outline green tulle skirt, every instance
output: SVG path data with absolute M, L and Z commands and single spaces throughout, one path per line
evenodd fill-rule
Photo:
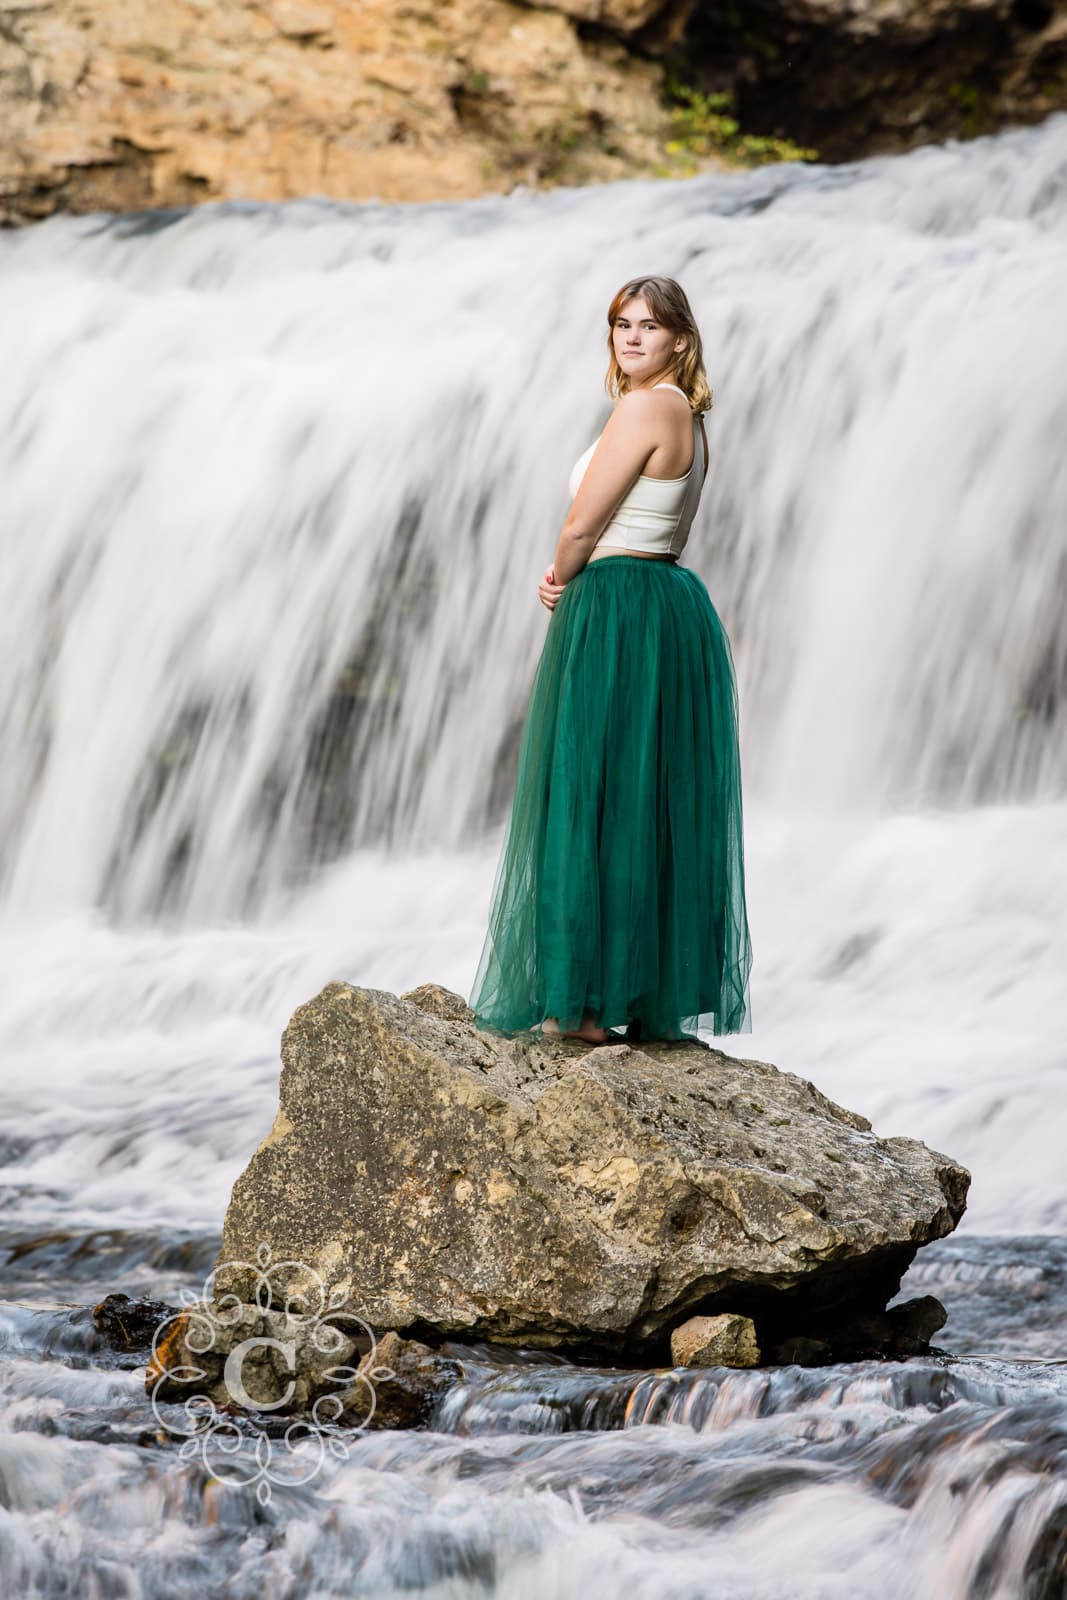
M 666 561 L 616 555 L 590 562 L 567 584 L 552 613 L 534 679 L 520 746 L 515 794 L 494 881 L 487 934 L 470 1000 L 478 1025 L 510 1034 L 539 1031 L 546 1016 L 574 1029 L 588 1012 L 606 1029 L 629 1025 L 629 1037 L 647 1039 L 751 1032 L 748 980 L 752 954 L 746 913 L 736 680 L 728 638 L 703 582 L 694 571 Z

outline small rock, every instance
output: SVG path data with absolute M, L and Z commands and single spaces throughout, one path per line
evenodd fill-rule
M 858 1308 L 815 1319 L 784 1338 L 776 1336 L 764 1340 L 764 1357 L 772 1364 L 820 1365 L 835 1362 L 904 1358 L 929 1353 L 929 1339 L 947 1320 L 946 1310 L 935 1297 L 927 1295 L 903 1303 L 888 1310 L 872 1307 Z
M 360 1362 L 356 1384 L 342 1397 L 343 1420 L 350 1425 L 378 1429 L 418 1428 L 425 1425 L 440 1394 L 459 1378 L 461 1370 L 458 1363 L 417 1341 L 404 1339 L 391 1330 L 385 1334 Z
M 132 1298 L 122 1292 L 110 1293 L 92 1308 L 92 1317 L 95 1328 L 112 1349 L 122 1352 L 135 1352 L 147 1350 L 151 1346 L 155 1329 L 176 1313 L 176 1308 L 162 1301 L 144 1297 Z
M 223 1410 L 303 1412 L 322 1394 L 339 1394 L 330 1370 L 349 1365 L 362 1355 L 362 1341 L 319 1317 L 299 1316 L 247 1304 L 223 1309 L 206 1300 L 177 1313 L 158 1330 L 146 1368 L 146 1391 L 161 1400 L 182 1404 L 203 1393 Z
M 671 1335 L 671 1354 L 675 1365 L 694 1367 L 723 1366 L 738 1368 L 757 1367 L 760 1362 L 760 1351 L 757 1344 L 755 1326 L 751 1319 L 737 1314 L 724 1314 L 716 1316 L 695 1316 L 675 1328 Z
M 474 1013 L 463 997 L 441 985 L 426 983 L 402 994 L 399 998 L 415 1004 L 422 1011 L 448 1021 L 474 1023 Z
M 893 1330 L 893 1348 L 896 1355 L 921 1354 L 927 1353 L 931 1336 L 942 1328 L 948 1320 L 948 1314 L 942 1303 L 933 1295 L 925 1295 L 888 1308 L 886 1316 Z

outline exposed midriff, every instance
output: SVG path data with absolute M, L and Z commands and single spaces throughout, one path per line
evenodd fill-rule
M 616 546 L 606 547 L 595 546 L 589 556 L 588 561 L 616 556 L 634 556 L 642 559 L 657 560 L 663 560 L 675 562 L 679 559 L 677 555 L 654 552 L 630 550 Z

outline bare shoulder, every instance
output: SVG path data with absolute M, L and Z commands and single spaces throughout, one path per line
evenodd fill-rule
M 622 434 L 637 433 L 647 429 L 649 425 L 662 425 L 673 413 L 674 407 L 680 403 L 682 398 L 675 390 L 655 389 L 637 389 L 620 396 L 613 409 L 610 423 L 613 433 Z
M 616 409 L 627 408 L 638 413 L 654 414 L 666 411 L 684 401 L 688 407 L 688 401 L 674 387 L 637 388 L 623 395 L 617 403 Z

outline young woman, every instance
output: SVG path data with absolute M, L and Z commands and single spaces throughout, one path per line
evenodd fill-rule
M 645 277 L 625 283 L 609 305 L 607 391 L 617 403 L 601 435 L 576 462 L 568 484 L 573 499 L 538 595 L 551 615 L 524 722 L 514 799 L 493 886 L 489 927 L 470 1000 L 478 1024 L 507 1033 L 561 1033 L 601 1044 L 623 1025 L 632 1041 L 751 1031 L 748 991 L 751 950 L 745 901 L 736 683 L 729 641 L 701 578 L 678 564 L 700 497 L 709 456 L 702 415 L 712 407 L 699 332 L 683 289 L 669 277 Z

